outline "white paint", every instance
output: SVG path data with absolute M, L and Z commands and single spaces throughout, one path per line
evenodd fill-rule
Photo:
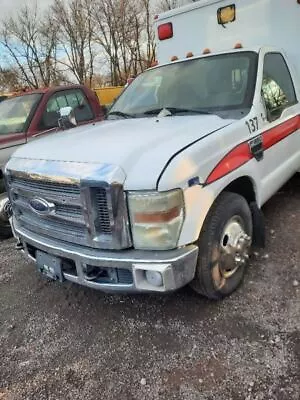
M 94 125 L 83 126 L 56 134 L 52 134 L 45 138 L 37 139 L 19 149 L 14 156 L 23 158 L 40 159 L 73 162 L 117 164 L 124 170 L 127 176 L 124 188 L 129 190 L 150 189 L 155 189 L 158 178 L 162 170 L 170 158 L 179 150 L 190 143 L 204 136 L 233 122 L 232 120 L 225 120 L 213 115 L 200 115 L 187 117 L 182 116 L 166 117 L 160 119 L 152 118 L 131 119 L 100 122 Z
M 295 66 L 300 66 L 300 53 L 297 46 L 300 14 L 300 7 L 295 0 L 283 5 L 281 0 L 254 0 L 250 3 L 243 0 L 236 0 L 237 10 L 237 22 L 229 25 L 226 29 L 216 25 L 216 10 L 228 1 L 204 0 L 200 3 L 194 4 L 170 12 L 160 17 L 159 21 L 174 21 L 174 39 L 160 44 L 159 55 L 166 61 L 170 55 L 184 56 L 187 51 L 200 52 L 202 47 L 211 47 L 220 51 L 233 46 L 237 41 L 241 41 L 252 51 L 259 53 L 259 61 L 255 95 L 250 113 L 243 119 L 235 121 L 222 119 L 213 115 L 175 116 L 161 118 L 123 119 L 85 126 L 37 140 L 19 149 L 14 157 L 71 162 L 120 165 L 126 177 L 124 190 L 139 190 L 156 189 L 157 181 L 159 191 L 182 188 L 184 192 L 185 204 L 185 220 L 179 241 L 180 246 L 194 242 L 198 237 L 204 221 L 211 206 L 220 193 L 233 181 L 244 176 L 249 177 L 254 185 L 258 206 L 264 204 L 300 167 L 300 134 L 299 130 L 265 152 L 263 160 L 259 162 L 253 159 L 212 184 L 205 187 L 198 186 L 188 187 L 189 178 L 198 177 L 203 183 L 212 171 L 225 156 L 238 145 L 300 114 L 299 104 L 286 109 L 280 118 L 270 123 L 263 118 L 264 110 L 261 100 L 261 89 L 264 55 L 271 51 L 281 51 L 263 45 L 276 44 L 285 50 L 287 63 L 291 70 L 298 98 L 300 98 L 299 81 Z M 250 134 L 245 122 L 252 117 L 258 117 L 258 130 Z M 285 29 L 280 28 L 284 22 Z
M 155 30 L 157 34 L 157 26 L 163 23 L 172 22 L 174 35 L 172 39 L 157 42 L 158 60 L 161 63 L 169 62 L 170 58 L 175 55 L 182 59 L 190 51 L 197 55 L 201 54 L 204 48 L 209 48 L 213 52 L 227 51 L 234 48 L 236 43 L 242 43 L 245 49 L 264 46 L 272 46 L 284 49 L 298 70 L 300 77 L 300 55 L 298 43 L 300 28 L 299 22 L 300 16 L 300 4 L 295 0 L 248 0 L 236 0 L 231 2 L 227 0 L 202 0 L 161 14 L 155 22 Z M 225 28 L 217 23 L 217 10 L 221 7 L 231 5 L 236 4 L 236 22 L 225 24 Z
M 8 147 L 8 144 L 1 144 L 0 142 L 0 170 L 3 170 L 6 163 L 10 157 L 16 150 L 21 144 L 25 143 L 25 135 L 23 139 L 14 141 L 14 146 L 12 146 Z

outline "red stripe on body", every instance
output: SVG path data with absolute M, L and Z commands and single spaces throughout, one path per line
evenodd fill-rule
M 300 116 L 296 116 L 285 122 L 267 131 L 262 134 L 263 140 L 263 145 L 264 151 L 268 149 L 279 142 L 287 137 L 291 134 L 300 129 Z
M 229 152 L 217 165 L 210 174 L 206 180 L 205 184 L 209 184 L 219 179 L 245 164 L 245 163 L 249 161 L 254 157 L 250 150 L 249 146 L 248 141 L 242 143 Z M 263 141 L 263 149 L 266 150 L 277 144 L 279 142 L 295 132 L 300 128 L 300 116 L 296 116 L 285 122 L 277 126 L 266 131 L 261 134 Z
M 231 172 L 241 166 L 247 162 L 253 157 L 250 151 L 248 143 L 242 143 L 235 148 L 225 156 L 212 172 L 206 180 L 206 184 L 212 183 L 217 180 Z

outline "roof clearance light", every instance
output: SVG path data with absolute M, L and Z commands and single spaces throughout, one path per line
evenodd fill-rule
M 191 52 L 189 52 L 186 54 L 186 58 L 190 58 L 194 56 L 195 55 Z
M 158 37 L 160 41 L 164 40 L 169 39 L 173 37 L 173 27 L 172 23 L 164 23 L 166 24 L 159 25 L 158 28 Z
M 240 49 L 243 48 L 243 47 L 241 43 L 237 43 L 234 48 L 236 49 Z
M 158 60 L 156 60 L 151 63 L 151 67 L 154 67 L 158 65 Z
M 208 48 L 205 48 L 202 53 L 202 54 L 206 55 L 204 54 L 210 54 L 211 52 L 212 51 Z
M 177 61 L 178 59 L 178 57 L 176 56 L 172 56 L 171 59 L 172 63 L 173 61 Z
M 217 14 L 218 24 L 223 25 L 228 24 L 226 23 L 234 22 L 236 19 L 236 9 L 235 4 L 234 4 L 224 7 L 218 9 Z

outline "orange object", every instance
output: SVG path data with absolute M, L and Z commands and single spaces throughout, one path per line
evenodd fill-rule
M 241 43 L 237 43 L 234 48 L 236 49 L 240 49 L 243 48 L 243 47 Z
M 144 213 L 136 213 L 134 219 L 136 223 L 164 223 L 168 222 L 172 220 L 180 215 L 180 207 L 175 207 L 165 212 L 149 213 L 150 214 Z

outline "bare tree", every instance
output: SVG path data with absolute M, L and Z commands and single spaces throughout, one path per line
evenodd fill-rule
M 0 92 L 7 91 L 9 92 L 14 90 L 19 87 L 20 83 L 20 80 L 18 75 L 18 71 L 12 68 L 1 68 L 0 66 Z
M 41 86 L 48 86 L 52 83 L 58 80 L 58 74 L 56 61 L 56 45 L 57 41 L 56 34 L 56 28 L 54 24 L 48 20 L 44 19 L 38 12 L 37 7 L 31 8 L 25 5 L 15 17 L 3 23 L 3 27 L 0 32 L 0 42 L 4 47 L 11 63 L 16 65 L 19 72 L 20 77 L 24 84 L 34 88 Z
M 155 57 L 155 51 L 154 36 L 152 28 L 152 13 L 150 0 L 98 0 L 95 4 L 94 18 L 95 22 L 95 39 L 104 52 L 108 62 L 113 85 L 124 84 L 129 75 L 135 75 L 149 66 Z
M 78 82 L 82 84 L 86 83 L 90 85 L 92 81 L 94 73 L 94 68 L 95 52 L 93 40 L 93 27 L 91 18 L 93 11 L 93 0 L 71 0 L 69 3 L 62 0 L 55 0 L 52 10 L 54 18 L 59 29 L 59 42 L 62 49 L 62 53 L 58 60 L 58 62 L 66 67 L 74 76 Z
M 71 82 L 75 79 L 78 83 L 92 85 L 95 81 L 94 76 L 102 76 L 101 82 L 106 82 L 110 74 L 110 84 L 117 85 L 122 85 L 130 75 L 136 75 L 150 66 L 155 57 L 155 37 L 152 26 L 154 13 L 152 0 L 54 0 L 53 5 L 49 7 L 46 20 L 38 11 L 37 6 L 31 8 L 27 6 L 23 7 L 16 16 L 5 22 L 0 29 L 0 43 L 4 46 L 7 57 L 4 64 L 16 68 L 23 84 L 34 88 L 56 84 L 63 82 Z M 161 0 L 165 2 L 176 0 Z
M 119 59 L 119 47 L 118 32 L 120 20 L 119 16 L 119 10 L 115 6 L 116 0 L 101 0 L 96 3 L 94 17 L 96 27 L 95 34 L 95 39 L 97 43 L 102 49 L 106 58 L 107 58 L 109 66 L 112 84 L 115 85 L 119 84 L 121 72 L 121 67 Z
M 157 8 L 159 12 L 171 10 L 175 8 L 177 8 L 187 3 L 187 1 L 181 0 L 160 0 L 160 1 L 157 6 Z M 189 2 L 193 2 L 197 0 L 193 0 Z
M 146 67 L 149 67 L 155 59 L 155 52 L 156 48 L 155 39 L 155 35 L 153 29 L 153 25 L 154 13 L 152 8 L 151 7 L 151 1 L 149 0 L 140 0 L 142 1 L 144 16 L 144 21 L 143 25 L 145 28 L 145 32 L 146 54 Z

